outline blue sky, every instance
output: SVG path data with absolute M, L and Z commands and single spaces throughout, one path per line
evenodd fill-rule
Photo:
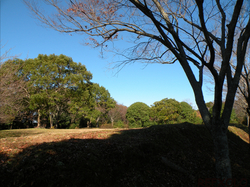
M 111 63 L 115 62 L 118 58 L 108 54 L 106 58 L 100 58 L 100 49 L 82 45 L 84 36 L 75 34 L 71 35 L 67 34 L 63 34 L 48 28 L 43 27 L 38 20 L 34 19 L 22 0 L 1 0 L 1 9 L 0 13 L 1 25 L 0 30 L 1 46 L 6 45 L 1 51 L 1 55 L 7 50 L 12 48 L 10 55 L 21 55 L 18 57 L 22 59 L 31 58 L 36 58 L 40 54 L 54 54 L 58 55 L 63 54 L 72 58 L 74 62 L 79 62 L 85 65 L 88 70 L 93 74 L 93 82 L 98 83 L 106 88 L 117 102 L 124 105 L 129 106 L 135 102 L 143 102 L 150 106 L 156 101 L 159 101 L 165 98 L 173 98 L 180 102 L 185 101 L 192 104 L 193 108 L 197 108 L 195 102 L 194 95 L 190 85 L 182 69 L 178 63 L 172 65 L 150 64 L 135 63 L 127 65 L 117 73 L 118 69 L 112 69 Z M 213 100 L 213 95 L 211 92 L 204 90 L 205 100 L 208 102 Z

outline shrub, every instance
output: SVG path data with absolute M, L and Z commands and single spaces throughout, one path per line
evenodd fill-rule
M 114 128 L 126 128 L 127 126 L 127 124 L 126 124 L 121 120 L 118 121 L 114 123 Z

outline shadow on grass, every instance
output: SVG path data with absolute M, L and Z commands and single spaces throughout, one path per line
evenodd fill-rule
M 74 138 L 58 142 L 45 143 L 29 147 L 13 157 L 8 159 L 8 163 L 0 163 L 0 183 L 4 186 L 91 186 L 139 186 L 143 187 L 152 186 L 156 187 L 169 186 L 197 186 L 197 180 L 200 178 L 214 178 L 215 176 L 213 149 L 212 141 L 210 135 L 204 126 L 200 125 L 186 124 L 178 124 L 173 125 L 154 126 L 149 128 L 132 130 L 125 130 L 118 134 L 114 134 L 108 139 L 84 139 Z M 247 148 L 247 144 L 232 133 L 229 132 L 229 142 L 234 178 L 247 178 L 250 176 L 249 161 L 246 155 Z M 162 156 L 170 162 L 180 167 L 188 173 L 188 175 L 172 168 L 167 164 L 162 161 Z

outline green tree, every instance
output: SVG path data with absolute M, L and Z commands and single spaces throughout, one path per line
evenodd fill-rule
M 180 116 L 181 114 L 181 118 L 180 122 L 198 123 L 201 123 L 202 122 L 199 117 L 198 117 L 196 112 L 192 107 L 191 105 L 186 102 L 181 102 L 180 105 L 181 109 Z
M 52 129 L 53 125 L 53 121 L 58 122 L 61 114 L 68 110 L 73 110 L 72 107 L 81 104 L 76 104 L 77 99 L 76 98 L 81 97 L 82 103 L 89 99 L 89 86 L 91 86 L 90 80 L 92 79 L 92 74 L 87 70 L 85 66 L 79 63 L 74 62 L 71 58 L 64 55 L 43 55 L 39 54 L 37 58 L 33 59 L 29 59 L 24 62 L 23 72 L 27 81 L 28 81 L 30 97 L 29 104 L 29 108 L 32 110 L 37 110 L 38 116 L 38 126 L 40 126 L 40 119 L 41 115 L 48 115 L 50 120 L 50 125 Z M 74 103 L 75 105 L 71 104 Z
M 149 106 L 142 102 L 136 102 L 129 106 L 127 110 L 126 117 L 129 123 L 129 126 L 140 127 L 144 127 L 145 123 L 148 122 L 149 122 L 149 118 L 150 108 Z
M 174 99 L 170 99 L 166 98 L 154 103 L 151 107 L 151 113 L 150 115 L 152 120 L 157 122 L 159 124 L 164 124 L 177 123 L 180 116 L 181 109 L 180 106 L 179 102 Z
M 60 1 L 48 0 L 42 0 L 48 5 L 56 11 L 48 17 L 35 2 L 34 0 L 25 0 L 26 4 L 34 12 L 36 17 L 47 26 L 60 32 L 69 33 L 69 32 L 82 33 L 89 35 L 89 42 L 95 46 L 100 46 L 109 52 L 113 45 L 116 52 L 118 47 L 125 47 L 119 43 L 115 47 L 114 41 L 124 38 L 134 38 L 134 45 L 126 51 L 122 51 L 122 56 L 125 57 L 124 64 L 137 61 L 153 63 L 154 62 L 165 64 L 179 63 L 183 69 L 187 77 L 194 92 L 195 98 L 204 123 L 211 133 L 214 145 L 216 164 L 217 178 L 226 181 L 232 177 L 228 143 L 227 132 L 235 96 L 245 59 L 246 51 L 249 42 L 250 34 L 250 23 L 249 0 L 243 0 L 231 1 L 229 2 L 217 0 L 184 0 L 180 1 L 164 0 L 89 0 L 76 1 L 69 0 L 66 8 Z M 214 81 L 214 99 L 213 116 L 212 118 L 205 103 L 203 92 L 203 83 L 204 67 L 212 74 Z M 227 87 L 224 110 L 221 116 L 223 84 L 227 79 Z M 232 73 L 231 59 L 235 62 L 235 72 Z M 216 61 L 221 65 L 219 70 L 215 67 Z M 220 55 L 216 55 L 216 51 L 219 51 Z M 234 58 L 232 53 L 236 53 Z M 120 63 L 118 66 L 122 67 Z
M 181 123 L 185 122 L 194 123 L 199 123 L 200 121 L 196 113 L 193 109 L 192 106 L 185 102 L 179 102 L 174 99 L 170 99 L 166 98 L 154 103 L 151 107 L 151 112 L 150 114 L 151 120 L 156 122 L 159 124 L 166 124 Z
M 93 88 L 91 92 L 93 99 L 93 107 L 89 114 L 89 116 L 90 124 L 94 122 L 97 126 L 101 118 L 103 121 L 103 122 L 108 120 L 108 113 L 111 109 L 115 107 L 116 103 L 115 101 L 110 95 L 109 91 L 105 88 L 96 83 L 94 83 L 93 86 Z

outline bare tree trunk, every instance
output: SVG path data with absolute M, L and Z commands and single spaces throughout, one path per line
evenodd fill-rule
M 40 109 L 38 109 L 38 114 L 37 123 L 37 127 L 41 127 L 41 123 L 40 118 L 41 117 L 40 113 Z
M 89 121 L 87 121 L 87 128 L 90 128 L 91 121 L 91 117 Z
M 227 133 L 227 129 L 223 129 L 221 125 L 219 124 L 214 124 L 212 130 L 212 135 L 214 146 L 215 157 L 216 163 L 216 175 L 217 181 L 219 184 L 223 182 L 224 185 L 229 184 L 227 183 L 231 181 L 227 179 L 232 179 L 231 165 L 230 161 L 229 152 L 228 142 Z
M 114 120 L 115 119 L 111 118 L 112 128 L 113 126 Z
M 98 117 L 96 121 L 96 126 L 99 127 L 99 121 L 100 117 Z
M 51 113 L 49 114 L 50 120 L 50 128 L 53 128 L 53 117 Z

